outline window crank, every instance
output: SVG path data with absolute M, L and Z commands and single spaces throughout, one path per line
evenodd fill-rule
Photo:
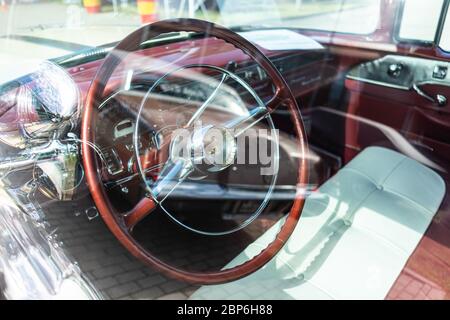
M 421 96 L 431 102 L 441 107 L 445 106 L 447 103 L 447 99 L 444 95 L 438 94 L 434 97 L 431 96 L 422 90 L 417 84 L 413 84 L 413 88 L 415 92 Z

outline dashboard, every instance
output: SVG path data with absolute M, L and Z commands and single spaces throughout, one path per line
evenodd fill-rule
M 103 167 L 102 177 L 106 187 L 115 190 L 130 199 L 141 197 L 142 188 L 137 187 L 136 157 L 134 148 L 133 137 L 136 127 L 135 118 L 143 96 L 155 82 L 159 75 L 145 71 L 133 74 L 128 91 L 138 93 L 138 96 L 124 95 L 116 95 L 114 87 L 106 94 L 98 111 L 98 125 L 96 139 L 102 155 Z M 139 54 L 146 57 L 158 58 L 157 62 L 151 62 L 144 69 L 157 70 L 161 60 L 170 63 L 174 61 L 188 64 L 200 61 L 205 64 L 214 65 L 231 71 L 245 82 L 250 85 L 263 100 L 268 100 L 273 94 L 273 87 L 271 81 L 263 70 L 255 64 L 239 49 L 217 38 L 206 38 L 204 39 L 190 39 L 142 49 Z M 319 87 L 336 79 L 338 71 L 333 62 L 333 58 L 326 49 L 265 50 L 261 48 L 263 52 L 286 79 L 294 95 L 299 98 Z M 211 93 L 211 88 L 188 81 L 176 81 L 174 82 L 162 83 L 157 94 L 166 97 L 171 97 L 171 101 L 166 100 L 166 106 L 157 110 L 149 115 L 151 126 L 141 126 L 138 145 L 143 150 L 156 150 L 161 143 L 161 131 L 170 126 L 182 127 L 194 112 L 182 102 L 188 100 L 190 105 L 198 107 L 199 103 L 206 100 Z M 90 60 L 80 64 L 71 63 L 67 65 L 65 71 L 70 75 L 71 81 L 79 90 L 80 105 L 85 98 L 92 80 L 103 60 L 104 51 L 96 49 L 91 54 L 86 53 Z M 238 90 L 237 94 L 245 101 L 248 97 L 248 92 Z M 264 181 L 249 180 L 250 184 L 264 184 Z M 293 175 L 289 172 L 286 179 Z M 282 117 L 287 116 L 281 112 Z M 283 182 L 283 176 L 279 180 Z
M 149 66 L 142 64 L 143 69 L 136 68 L 126 89 L 121 82 L 107 88 L 98 111 L 98 118 L 96 132 L 96 143 L 102 155 L 102 180 L 112 203 L 121 211 L 129 211 L 147 192 L 137 170 L 137 161 L 133 137 L 136 130 L 136 116 L 145 95 L 162 74 L 157 72 L 158 66 L 149 61 Z M 194 63 L 199 61 L 206 64 L 217 66 L 231 71 L 253 88 L 263 101 L 268 101 L 274 92 L 271 80 L 263 70 L 244 55 L 242 51 L 220 40 L 221 39 L 196 39 L 162 45 L 157 47 L 144 49 L 139 53 L 144 56 L 157 57 L 159 61 L 169 62 L 176 61 L 172 66 Z M 152 106 L 153 111 L 146 116 L 147 121 L 139 124 L 139 157 L 149 161 L 150 168 L 159 159 L 155 156 L 163 140 L 164 130 L 170 130 L 172 126 L 181 128 L 192 116 L 199 103 L 206 101 L 211 94 L 211 87 L 194 81 L 177 80 L 161 83 L 155 93 L 165 102 L 159 107 Z M 294 96 L 301 101 L 310 94 L 316 94 L 316 90 L 334 82 L 341 75 L 337 59 L 326 48 L 310 50 L 262 50 L 286 80 Z M 205 183 L 204 188 L 198 188 L 198 195 L 189 189 L 190 194 L 195 198 L 213 202 L 211 206 L 217 213 L 240 214 L 254 211 L 258 203 L 252 199 L 256 198 L 256 192 L 264 191 L 267 181 L 251 168 L 240 168 L 234 173 L 222 173 L 212 178 L 218 180 L 218 184 L 210 184 L 205 180 L 196 180 L 191 183 Z M 279 175 L 277 184 L 281 188 L 275 190 L 272 196 L 274 205 L 271 212 L 281 212 L 290 197 L 285 195 L 290 191 L 281 187 L 295 185 L 296 167 L 288 137 L 284 135 L 280 158 L 283 172 Z M 91 82 L 103 60 L 99 59 L 82 64 L 71 66 L 66 69 L 79 89 L 83 100 L 86 96 Z M 379 79 L 375 73 L 379 69 L 368 66 L 350 73 L 347 79 L 358 76 L 365 81 L 377 81 L 398 84 L 411 78 L 407 65 L 392 83 L 391 77 Z M 287 114 L 281 106 L 275 115 L 277 128 L 289 130 L 290 121 Z M 147 172 L 150 179 L 156 180 L 158 176 L 158 169 Z M 249 94 L 245 90 L 237 91 L 238 96 L 245 100 Z M 180 195 L 175 205 L 181 205 L 187 201 Z M 322 181 L 332 172 L 325 172 L 318 180 Z M 208 75 L 216 81 L 220 80 L 218 75 Z M 195 206 L 185 205 L 196 213 Z M 307 126 L 308 116 L 304 112 L 304 120 Z M 389 66 L 388 62 L 382 61 L 382 67 Z M 224 190 L 224 186 L 238 187 Z M 222 195 L 221 199 L 216 198 L 218 194 Z M 313 171 L 310 175 L 315 180 Z M 193 50 L 199 47 L 203 50 Z

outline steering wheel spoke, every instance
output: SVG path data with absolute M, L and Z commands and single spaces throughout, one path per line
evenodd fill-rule
M 127 229 L 131 231 L 135 225 L 150 214 L 156 207 L 159 204 L 167 198 L 173 191 L 192 171 L 192 167 L 183 160 L 179 160 L 175 162 L 168 161 L 159 173 L 158 178 L 155 182 L 152 189 L 155 200 L 149 197 L 144 198 L 131 210 L 125 214 L 123 216 L 124 223 Z
M 169 160 L 167 162 L 161 170 L 158 175 L 157 180 L 153 184 L 151 188 L 153 197 L 158 203 L 162 203 L 176 188 L 180 184 L 186 179 L 193 170 L 193 167 L 190 161 L 180 158 L 175 161 Z
M 213 91 L 205 101 L 196 111 L 192 116 L 186 125 L 188 127 L 194 125 L 195 122 L 198 121 L 201 116 L 207 107 L 214 99 L 219 91 L 220 88 L 228 78 L 228 74 L 224 73 L 223 72 L 221 79 Z
M 234 136 L 237 137 L 244 133 L 247 130 L 251 128 L 267 117 L 275 110 L 286 100 L 282 95 L 282 92 L 278 87 L 275 91 L 274 95 L 270 98 L 268 102 L 264 104 L 255 93 L 251 90 L 250 92 L 254 97 L 258 103 L 258 106 L 250 110 L 248 114 L 236 118 L 229 121 L 224 125 L 225 128 L 230 129 L 234 131 Z
M 126 227 L 130 232 L 136 224 L 146 217 L 156 208 L 156 204 L 153 199 L 146 197 L 139 201 L 139 203 L 131 210 L 123 215 L 123 220 Z
M 243 133 L 250 128 L 254 126 L 269 115 L 269 111 L 267 108 L 259 106 L 249 111 L 248 115 L 241 116 L 231 120 L 226 123 L 224 127 L 233 131 L 234 133 L 234 137 L 238 137 Z

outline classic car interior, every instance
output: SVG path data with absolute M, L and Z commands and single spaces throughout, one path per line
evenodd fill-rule
M 0 85 L 0 180 L 2 201 L 0 227 L 0 297 L 7 299 L 127 298 L 154 299 L 165 295 L 187 299 L 450 299 L 450 206 L 448 186 L 450 177 L 450 55 L 441 44 L 450 27 L 449 0 L 439 1 L 439 13 L 430 39 L 409 34 L 404 29 L 413 1 L 376 0 L 371 2 L 371 10 L 378 10 L 379 21 L 371 34 L 331 31 L 287 25 L 227 26 L 192 18 L 174 18 L 143 25 L 119 41 L 77 51 L 43 61 L 32 71 Z

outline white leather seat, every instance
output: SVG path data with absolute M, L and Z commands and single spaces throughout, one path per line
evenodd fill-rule
M 396 152 L 378 147 L 371 147 L 366 149 L 319 189 L 320 193 L 307 199 L 302 215 L 297 227 L 289 240 L 280 252 L 265 267 L 245 278 L 227 284 L 211 286 L 203 286 L 192 295 L 191 299 L 383 299 L 386 295 L 420 240 L 438 209 L 445 193 L 445 184 L 442 178 L 433 171 L 419 163 Z M 239 264 L 254 256 L 272 240 L 283 221 L 279 221 L 226 266 L 231 267 Z

